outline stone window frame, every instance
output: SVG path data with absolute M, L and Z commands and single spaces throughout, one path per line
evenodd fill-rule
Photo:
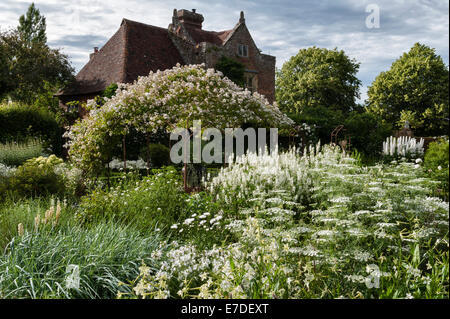
M 248 57 L 249 56 L 248 51 L 249 51 L 248 49 L 248 45 L 244 44 L 238 44 L 238 48 L 237 52 L 238 56 L 244 57 Z

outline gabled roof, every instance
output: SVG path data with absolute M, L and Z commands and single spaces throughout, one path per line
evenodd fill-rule
M 60 96 L 66 96 L 96 94 L 102 91 L 109 85 L 113 83 L 131 83 L 140 76 L 148 75 L 150 71 L 170 69 L 178 63 L 184 64 L 183 58 L 171 38 L 170 31 L 167 29 L 129 20 L 123 19 L 119 29 L 98 52 L 92 54 L 88 62 L 77 75 L 75 82 L 55 95 Z M 198 44 L 204 42 L 212 43 L 218 46 L 224 46 L 233 36 L 240 27 L 246 23 L 241 12 L 241 19 L 233 29 L 218 32 L 203 30 L 194 23 L 183 23 L 180 27 L 189 35 L 191 44 Z M 181 12 L 187 15 L 192 13 Z
M 183 59 L 170 38 L 167 29 L 141 23 L 125 19 L 123 19 L 120 28 L 102 48 L 96 53 L 92 57 L 89 61 L 76 76 L 76 83 L 56 95 L 73 95 L 95 93 L 102 91 L 112 83 L 126 83 L 134 81 L 139 76 L 147 75 L 151 71 L 170 69 L 178 63 L 183 64 Z
M 197 28 L 189 27 L 186 26 L 185 28 L 192 38 L 196 43 L 206 42 L 216 44 L 214 45 L 222 46 L 229 35 L 233 30 L 227 30 L 218 32 L 212 31 L 208 31 Z

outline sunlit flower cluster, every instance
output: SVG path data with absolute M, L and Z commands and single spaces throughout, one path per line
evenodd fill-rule
M 12 175 L 13 175 L 14 171 L 15 173 L 16 168 L 7 166 L 1 163 L 0 164 L 0 176 L 4 177 L 8 177 Z
M 397 138 L 390 135 L 383 144 L 383 155 L 393 157 L 406 157 L 415 158 L 423 156 L 424 152 L 424 139 L 420 139 L 418 142 L 416 138 L 402 136 Z

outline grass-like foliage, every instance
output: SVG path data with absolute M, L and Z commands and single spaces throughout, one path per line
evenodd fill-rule
M 28 229 L 30 230 L 35 228 L 36 218 L 44 219 L 46 214 L 50 209 L 55 214 L 59 211 L 58 223 L 56 224 L 60 227 L 67 225 L 70 221 L 74 213 L 74 207 L 66 203 L 66 201 L 61 202 L 52 198 L 38 198 L 22 199 L 18 201 L 8 200 L 0 205 L 0 248 L 2 252 L 6 246 L 13 238 L 19 234 L 18 225 L 21 224 L 24 229 Z
M 119 291 L 126 292 L 128 286 L 121 286 L 119 282 L 127 282 L 134 279 L 138 274 L 138 269 L 142 262 L 152 264 L 150 254 L 160 244 L 157 236 L 140 236 L 138 232 L 132 229 L 112 223 L 101 223 L 89 229 L 84 229 L 77 226 L 73 226 L 58 230 L 51 227 L 41 227 L 38 231 L 25 229 L 24 234 L 16 237 L 9 244 L 5 255 L 0 257 L 0 298 L 114 298 Z M 74 267 L 78 268 L 79 274 L 79 286 L 77 286 L 77 277 L 72 277 Z

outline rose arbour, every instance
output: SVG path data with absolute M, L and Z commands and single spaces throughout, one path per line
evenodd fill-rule
M 66 136 L 70 139 L 68 143 L 70 157 L 85 171 L 94 171 L 110 160 L 111 143 L 115 137 L 126 135 L 133 128 L 142 133 L 147 134 L 155 133 L 159 128 L 170 132 L 177 127 L 186 128 L 193 128 L 193 120 L 201 120 L 204 127 L 222 129 L 233 127 L 239 127 L 245 123 L 252 123 L 267 127 L 290 126 L 293 122 L 274 105 L 269 104 L 265 98 L 256 92 L 252 93 L 239 87 L 220 73 L 210 69 L 205 69 L 204 65 L 182 66 L 178 65 L 171 69 L 163 71 L 151 72 L 147 77 L 141 77 L 132 84 L 120 84 L 114 97 L 107 99 L 105 104 L 99 108 L 94 101 L 88 102 L 89 116 L 75 124 Z

